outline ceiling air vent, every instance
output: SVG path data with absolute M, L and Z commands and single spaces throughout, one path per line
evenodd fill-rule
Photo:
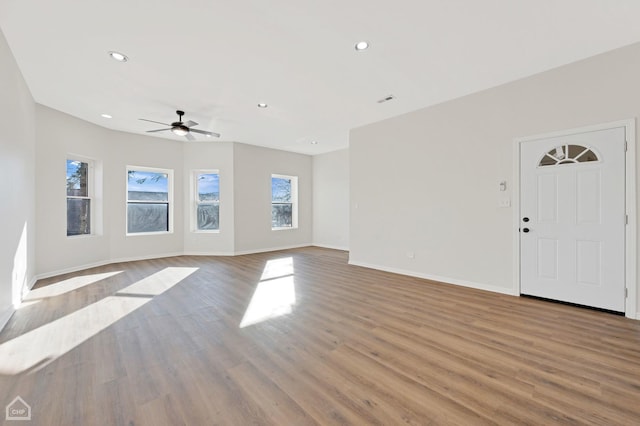
M 395 99 L 394 95 L 389 95 L 377 101 L 377 103 L 382 103 L 390 101 L 394 99 Z

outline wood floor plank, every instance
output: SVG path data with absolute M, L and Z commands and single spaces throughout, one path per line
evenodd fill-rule
M 348 265 L 347 252 L 309 247 L 298 249 L 231 257 L 185 256 L 113 264 L 43 280 L 36 284 L 33 303 L 18 310 L 0 334 L 0 405 L 20 396 L 32 406 L 33 424 L 44 425 L 320 425 L 427 425 L 431 424 L 480 425 L 485 424 L 552 425 L 557 424 L 640 425 L 640 323 L 620 316 L 537 300 L 502 295 Z M 285 289 L 262 277 L 267 267 L 290 257 L 294 270 L 283 273 L 296 301 L 285 310 L 261 286 L 281 295 Z M 100 311 L 87 319 L 90 324 L 73 321 L 85 307 L 112 306 L 103 301 L 127 296 L 138 302 L 116 305 L 120 316 Z M 261 308 L 274 316 L 240 327 L 250 304 L 267 304 Z M 3 357 L 9 347 L 37 363 L 28 365 Z M 70 327 L 46 334 L 50 324 L 62 318 Z M 126 289 L 143 280 L 148 294 L 132 294 Z M 81 331 L 88 326 L 97 331 L 86 339 Z M 167 270 L 188 271 L 181 275 L 166 274 Z M 172 283 L 173 276 L 185 277 Z

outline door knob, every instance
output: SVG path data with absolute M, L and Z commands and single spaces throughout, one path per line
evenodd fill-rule
M 526 228 L 524 228 L 521 230 L 525 233 L 527 233 L 531 230 L 530 229 L 525 227 Z
M 529 222 L 530 219 L 527 217 L 525 217 L 522 219 L 524 223 Z

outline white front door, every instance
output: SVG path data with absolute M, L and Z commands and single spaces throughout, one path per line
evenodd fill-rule
M 625 311 L 625 127 L 609 129 L 523 142 L 520 147 L 521 195 L 520 205 L 521 294 L 530 295 L 621 312 Z

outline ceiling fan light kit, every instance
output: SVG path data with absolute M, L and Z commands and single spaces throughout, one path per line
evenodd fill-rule
M 179 116 L 179 120 L 170 124 L 155 121 L 141 118 L 140 120 L 164 125 L 169 127 L 160 129 L 150 130 L 146 133 L 152 133 L 164 131 L 169 131 L 178 136 L 184 136 L 191 141 L 196 140 L 192 133 L 201 134 L 209 137 L 213 136 L 220 137 L 219 133 L 195 129 L 193 127 L 197 126 L 198 123 L 190 120 L 186 122 L 183 122 L 182 117 L 185 113 L 178 109 L 175 113 Z
M 179 136 L 185 136 L 188 132 L 189 134 L 189 129 L 184 127 L 185 126 L 176 126 L 171 129 L 172 133 L 173 133 Z

